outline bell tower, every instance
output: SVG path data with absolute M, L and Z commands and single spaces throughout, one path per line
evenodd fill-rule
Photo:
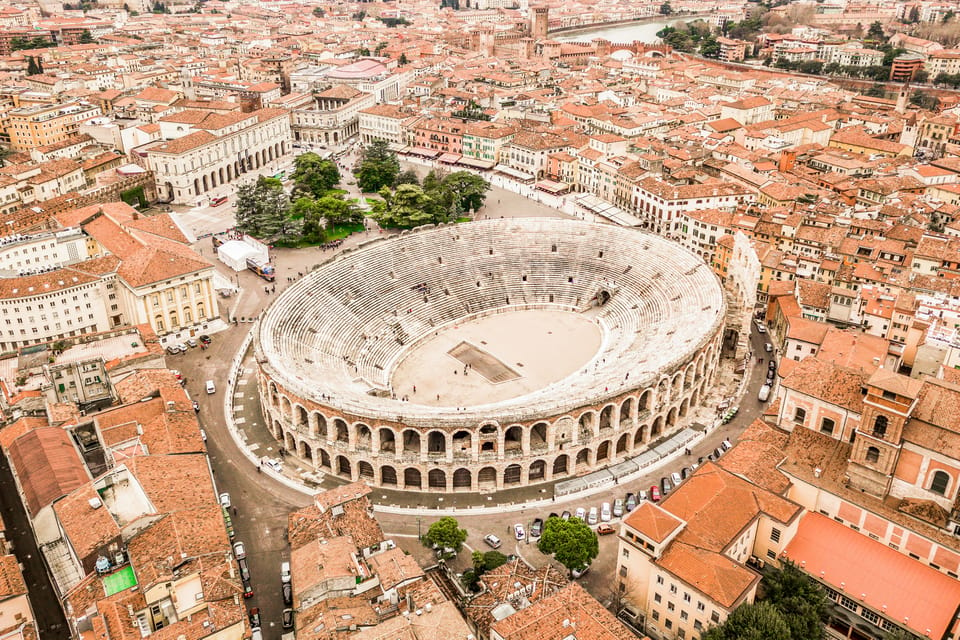
M 847 469 L 848 485 L 882 499 L 888 494 L 901 449 L 903 428 L 913 410 L 922 382 L 881 368 L 874 373 L 867 383 L 861 422 L 856 431 Z

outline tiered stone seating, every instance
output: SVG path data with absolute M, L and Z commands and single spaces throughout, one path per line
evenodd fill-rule
M 395 415 L 402 408 L 389 398 L 371 398 L 372 389 L 389 389 L 392 370 L 409 345 L 450 323 L 511 308 L 552 308 L 583 312 L 602 288 L 617 290 L 605 305 L 590 312 L 604 330 L 603 346 L 588 374 L 578 375 L 527 395 L 501 403 L 505 412 L 575 401 L 581 404 L 630 372 L 632 381 L 654 376 L 664 367 L 685 358 L 712 335 L 722 318 L 723 295 L 712 273 L 696 256 L 658 236 L 613 226 L 554 219 L 515 219 L 484 221 L 412 232 L 338 256 L 297 282 L 273 303 L 261 322 L 259 345 L 279 376 L 313 381 L 302 395 L 329 395 L 346 409 Z M 403 405 L 404 414 L 420 411 L 436 416 L 446 409 Z

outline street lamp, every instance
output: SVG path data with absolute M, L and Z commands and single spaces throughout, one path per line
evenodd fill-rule
M 421 518 L 417 516 L 418 534 L 418 540 L 422 540 L 421 531 Z

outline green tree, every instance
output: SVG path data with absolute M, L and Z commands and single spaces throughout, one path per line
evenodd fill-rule
M 407 169 L 398 175 L 395 182 L 395 186 L 398 186 L 402 184 L 412 184 L 419 185 L 420 182 L 416 172 L 412 169 Z
M 887 46 L 884 57 L 882 61 L 882 65 L 888 67 L 892 65 L 894 59 L 900 55 L 907 52 L 902 48 L 896 48 Z
M 89 30 L 84 30 L 81 34 L 79 41 L 82 44 L 88 44 L 95 43 L 96 41 Z
M 920 12 L 918 7 L 915 4 L 911 9 L 908 15 L 908 22 L 914 24 L 919 23 L 920 16 Z
M 447 548 L 454 549 L 455 552 L 459 552 L 467 536 L 467 531 L 459 527 L 459 524 L 455 518 L 449 516 L 445 516 L 431 524 L 423 539 L 425 543 L 441 550 Z
M 401 54 L 398 60 L 398 64 L 402 66 L 409 64 L 409 61 L 405 53 L 401 53 Z
M 956 13 L 952 10 L 948 10 L 944 15 L 943 19 L 942 20 L 943 24 L 947 24 L 948 23 L 955 17 Z
M 496 550 L 493 550 L 483 553 L 483 568 L 485 572 L 490 571 L 501 566 L 507 562 L 508 558 L 502 553 Z
M 326 235 L 323 216 L 316 200 L 305 196 L 295 199 L 290 208 L 290 216 L 294 219 L 302 220 L 301 233 L 302 240 L 312 243 L 319 243 L 325 240 Z
M 720 45 L 717 39 L 714 36 L 710 35 L 700 41 L 699 49 L 700 55 L 709 58 L 718 58 L 720 53 Z
M 388 187 L 382 187 L 379 193 L 382 200 L 374 205 L 372 215 L 383 227 L 398 227 L 409 228 L 436 222 L 436 207 L 433 199 L 426 195 L 420 186 L 409 184 L 400 185 L 393 193 Z
M 824 65 L 822 61 L 813 60 L 801 62 L 798 67 L 798 70 L 803 73 L 818 75 L 822 73 Z
M 319 214 L 323 220 L 327 221 L 327 227 L 334 225 L 339 225 L 356 224 L 362 221 L 363 216 L 359 209 L 353 203 L 346 200 L 339 195 L 327 194 L 316 200 Z
M 573 517 L 568 520 L 557 518 L 549 518 L 544 526 L 543 532 L 538 544 L 540 551 L 547 554 L 553 554 L 555 559 L 571 571 L 587 567 L 598 554 L 599 548 L 596 534 L 588 525 L 578 518 Z
M 713 627 L 701 636 L 701 640 L 791 640 L 791 632 L 784 618 L 774 606 L 766 601 L 757 603 L 740 605 L 720 626 Z
M 238 230 L 258 238 L 287 240 L 299 235 L 303 223 L 289 216 L 290 210 L 289 200 L 284 192 L 282 183 L 277 179 L 260 176 L 256 182 L 243 184 L 237 189 L 236 210 L 236 225 Z
M 807 576 L 791 561 L 785 560 L 779 569 L 771 568 L 763 580 L 764 599 L 776 607 L 783 617 L 790 629 L 792 638 L 819 638 L 822 634 L 822 626 L 827 617 L 828 607 L 826 595 L 822 587 Z
M 382 187 L 394 185 L 397 177 L 400 172 L 400 166 L 395 153 L 389 150 L 386 141 L 376 140 L 364 148 L 361 158 L 354 172 L 359 187 L 362 192 L 378 192 Z
M 35 58 L 32 55 L 27 57 L 28 62 L 27 71 L 27 75 L 29 76 L 41 74 L 41 69 Z
M 340 182 L 341 177 L 337 166 L 333 161 L 323 159 L 315 153 L 308 152 L 300 155 L 295 159 L 294 170 L 290 177 L 295 181 L 294 193 L 298 195 L 303 194 L 310 195 L 316 198 L 325 194 Z
M 661 15 L 669 15 L 673 14 L 673 9 L 669 1 L 664 1 L 660 6 L 659 10 Z
M 486 193 L 490 188 L 490 184 L 482 177 L 466 171 L 458 171 L 449 174 L 442 179 L 442 184 L 458 196 L 460 211 L 478 211 L 483 205 L 486 197 Z
M 927 83 L 929 79 L 929 73 L 924 69 L 918 69 L 914 74 L 912 80 L 914 82 L 921 84 Z
M 866 35 L 867 39 L 882 42 L 887 42 L 887 37 L 884 31 L 883 26 L 879 21 L 875 21 L 869 27 Z

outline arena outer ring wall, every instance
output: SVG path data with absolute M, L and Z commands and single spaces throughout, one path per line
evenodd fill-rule
M 413 230 L 390 239 L 378 239 L 328 260 L 278 296 L 262 316 L 254 341 L 261 407 L 271 433 L 287 449 L 325 473 L 393 489 L 444 492 L 488 491 L 531 485 L 598 470 L 642 453 L 650 442 L 678 431 L 690 409 L 705 399 L 720 357 L 725 310 L 720 284 L 701 259 L 676 244 L 650 233 L 608 225 L 556 219 L 502 219 Z M 389 378 L 392 367 L 421 339 L 453 323 L 506 311 L 542 308 L 595 313 L 604 333 L 601 347 L 588 368 L 537 391 L 499 402 L 466 408 L 424 406 L 391 398 Z M 430 295 L 416 288 L 427 282 Z

